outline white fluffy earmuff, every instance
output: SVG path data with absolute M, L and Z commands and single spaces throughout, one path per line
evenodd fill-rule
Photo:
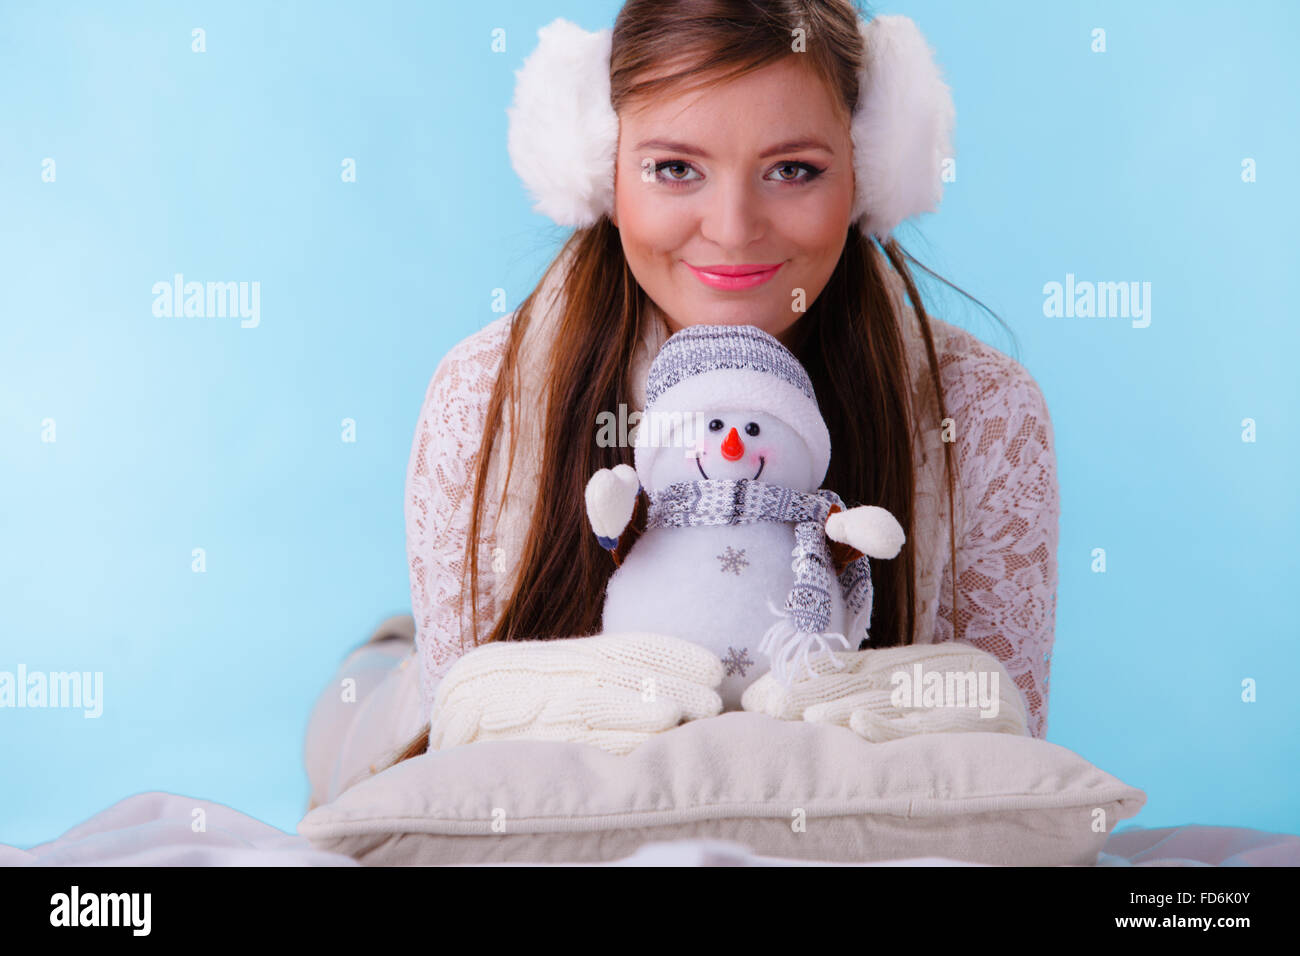
M 589 227 L 614 210 L 614 168 L 619 126 L 610 99 L 611 28 L 591 33 L 560 17 L 540 29 L 538 45 L 516 73 L 515 101 L 508 109 L 508 149 L 513 167 L 535 200 L 534 209 L 564 227 Z M 951 155 L 955 110 L 949 90 L 922 34 L 912 20 L 902 15 L 885 15 L 858 21 L 866 46 L 865 67 L 859 77 L 859 102 L 851 123 L 856 185 L 853 215 L 863 233 L 884 239 L 905 219 L 937 209 L 942 196 L 942 162 Z

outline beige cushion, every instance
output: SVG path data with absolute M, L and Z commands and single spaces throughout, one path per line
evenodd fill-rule
M 706 837 L 735 840 L 762 856 L 854 862 L 933 856 L 980 863 L 1012 865 L 1094 864 L 1110 829 L 1142 808 L 1146 794 L 1107 774 L 1066 748 L 1026 736 L 985 732 L 923 734 L 883 743 L 868 743 L 846 728 L 777 719 L 751 712 L 728 712 L 657 735 L 627 755 L 617 756 L 584 744 L 519 740 L 485 741 L 426 754 L 391 767 L 306 814 L 297 831 L 321 849 L 344 853 L 368 864 L 392 865 L 497 862 L 594 862 L 623 858 L 650 841 Z

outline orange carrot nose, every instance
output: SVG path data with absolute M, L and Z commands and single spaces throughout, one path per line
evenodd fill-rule
M 744 446 L 735 427 L 732 427 L 726 438 L 723 442 L 720 447 L 723 457 L 730 461 L 734 461 L 740 459 L 744 453 Z

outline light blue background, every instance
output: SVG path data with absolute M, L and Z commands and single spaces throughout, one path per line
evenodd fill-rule
M 43 842 L 128 794 L 157 789 L 217 800 L 291 831 L 307 806 L 301 744 L 311 705 L 343 656 L 384 617 L 409 609 L 401 497 L 413 430 L 428 380 L 447 348 L 492 320 L 491 290 L 505 288 L 509 310 L 528 292 L 565 233 L 533 212 L 505 152 L 505 114 L 517 69 L 543 24 L 562 14 L 591 30 L 612 24 L 617 2 L 2 4 L 0 30 L 0 669 L 104 671 L 105 714 L 93 721 L 74 711 L 0 711 L 0 843 Z M 1058 617 L 1048 736 L 1150 795 L 1139 825 L 1206 823 L 1300 832 L 1297 573 L 1296 224 L 1300 14 L 1293 3 L 1100 3 L 932 1 L 877 6 L 914 17 L 935 49 L 956 97 L 958 174 L 939 213 L 898 235 L 926 263 L 988 304 L 1016 331 L 1020 349 L 965 299 L 937 290 L 931 310 L 1018 356 L 1042 385 L 1054 421 L 1063 509 Z M 1152 325 L 1134 330 L 1126 319 L 1045 319 L 1042 286 L 1070 272 L 1082 280 L 1151 282 Z M 237 319 L 156 319 L 151 286 L 179 271 L 193 281 L 260 281 L 261 326 L 242 330 Z M 1108 52 L 1090 52 L 1091 28 L 1106 29 Z M 190 572 L 192 548 L 207 549 L 207 573 Z M 191 28 L 205 28 L 207 53 L 191 53 Z M 1107 573 L 1091 573 L 1092 548 L 1106 548 Z M 1258 681 L 1258 702 L 1240 702 L 1242 679 Z M 1258 161 L 1258 182 L 1241 182 L 1242 158 Z M 358 182 L 340 181 L 343 158 L 356 158 Z M 340 441 L 342 419 L 357 420 L 357 443 Z M 506 29 L 507 52 L 489 51 L 494 27 Z M 57 443 L 40 441 L 44 418 L 57 420 Z M 1241 442 L 1242 421 L 1257 421 L 1258 442 Z M 41 182 L 44 158 L 56 160 L 57 182 Z

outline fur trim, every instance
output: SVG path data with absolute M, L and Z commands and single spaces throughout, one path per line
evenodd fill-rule
M 614 210 L 614 169 L 620 123 L 610 103 L 609 61 L 613 30 L 590 32 L 560 17 L 539 30 L 539 44 L 516 73 L 515 101 L 508 109 L 508 149 L 513 167 L 535 200 L 534 209 L 564 227 L 589 227 Z M 854 152 L 855 198 L 853 217 L 864 234 L 885 238 L 902 220 L 937 209 L 942 195 L 941 162 L 952 153 L 951 137 L 955 119 L 954 105 L 927 43 L 913 21 L 899 14 L 858 21 L 866 46 L 864 69 L 859 78 L 859 102 L 851 127 Z
M 613 208 L 615 158 L 619 128 L 617 116 L 610 105 L 609 63 L 612 29 L 591 33 L 560 17 L 539 31 L 539 44 L 516 73 L 515 100 L 509 110 L 508 149 L 513 167 L 537 201 L 533 208 L 563 226 L 588 227 Z
M 885 237 L 904 219 L 937 209 L 942 196 L 941 164 L 952 152 L 951 138 L 955 117 L 954 105 L 927 43 L 914 22 L 903 15 L 877 16 L 870 23 L 858 22 L 866 45 L 867 64 L 860 81 L 860 100 L 852 125 L 856 187 L 855 219 L 859 219 L 863 234 Z

